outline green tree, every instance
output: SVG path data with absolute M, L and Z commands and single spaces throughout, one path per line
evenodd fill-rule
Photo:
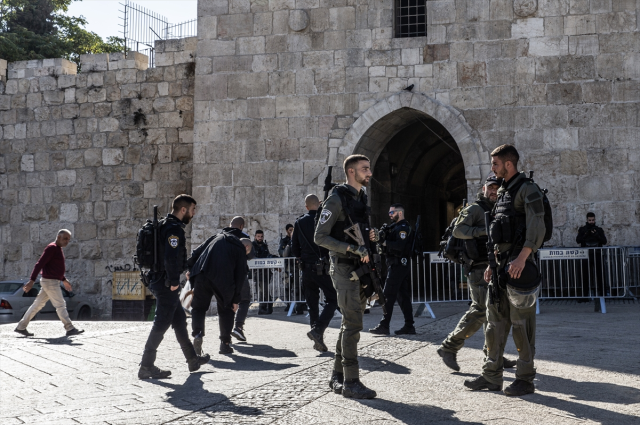
M 124 40 L 117 37 L 108 37 L 105 42 L 98 34 L 86 30 L 87 21 L 82 17 L 71 17 L 64 14 L 73 0 L 1 0 L 0 9 L 0 58 L 11 61 L 51 58 L 65 58 L 74 62 L 80 66 L 79 59 L 80 54 L 120 52 L 124 50 Z

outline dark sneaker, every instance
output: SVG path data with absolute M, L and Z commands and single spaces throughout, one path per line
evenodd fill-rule
M 505 358 L 503 358 L 503 367 L 506 368 L 512 368 L 516 367 L 517 363 L 517 360 L 512 360 Z
M 457 354 L 446 351 L 441 348 L 440 347 L 437 351 L 437 352 L 443 360 L 446 366 L 455 371 L 460 371 L 460 368 L 457 362 Z
M 371 399 L 375 398 L 377 394 L 375 391 L 368 388 L 357 379 L 352 380 L 348 380 L 344 382 L 342 392 L 343 397 L 347 398 L 364 399 Z
M 406 325 L 401 328 L 401 329 L 394 331 L 395 335 L 415 335 L 416 333 L 415 327 L 413 326 L 408 326 Z
M 155 366 L 147 367 L 141 366 L 138 373 L 138 379 L 163 379 L 167 378 L 171 375 L 171 371 L 167 370 L 162 370 Z
M 202 348 L 203 342 L 203 337 L 199 334 L 194 338 L 193 343 L 193 345 L 197 356 L 202 356 L 203 354 Z
M 245 334 L 244 336 L 243 328 L 237 327 L 236 327 L 232 330 L 231 334 L 232 336 L 240 341 L 245 342 L 247 341 Z
M 373 334 L 380 335 L 389 335 L 390 333 L 389 327 L 383 325 L 379 323 L 376 327 L 369 329 L 369 332 Z
M 307 333 L 307 335 L 313 342 L 314 340 L 314 349 L 320 352 L 324 352 L 328 351 L 328 349 L 323 340 L 323 335 L 313 328 L 311 331 Z
M 474 391 L 486 389 L 490 391 L 500 391 L 503 387 L 500 385 L 491 383 L 482 376 L 480 376 L 472 379 L 468 379 L 464 381 L 464 386 Z
M 342 392 L 344 381 L 344 376 L 342 373 L 336 372 L 335 369 L 330 379 L 329 385 L 332 390 L 337 394 L 341 394 Z
M 207 354 L 203 356 L 198 355 L 197 357 L 187 360 L 188 364 L 188 367 L 190 372 L 194 372 L 200 369 L 201 366 L 209 362 L 210 358 L 210 354 Z
M 522 396 L 528 394 L 533 394 L 535 391 L 535 387 L 533 383 L 518 379 L 516 379 L 513 383 L 504 389 L 504 394 L 508 396 Z
M 26 337 L 29 337 L 34 335 L 35 334 L 31 333 L 25 329 L 24 330 L 20 330 L 17 328 L 13 330 L 15 331 L 14 332 L 18 333 Z
M 74 328 L 66 332 L 66 336 L 73 336 L 78 335 L 84 333 L 84 330 L 79 330 L 76 328 Z
M 221 342 L 220 347 L 219 354 L 230 354 L 234 353 L 234 351 L 232 347 L 231 348 L 230 343 Z

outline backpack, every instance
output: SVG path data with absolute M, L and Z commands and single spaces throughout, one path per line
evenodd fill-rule
M 553 234 L 553 217 L 551 205 L 549 200 L 547 196 L 548 189 L 542 189 L 534 182 L 533 177 L 533 171 L 529 171 L 529 176 L 528 180 L 532 183 L 536 185 L 543 195 L 544 217 L 545 230 L 545 234 L 543 239 L 543 243 L 548 241 L 552 238 Z
M 441 239 L 440 246 L 439 256 L 443 257 L 452 262 L 459 264 L 464 264 L 463 254 L 464 250 L 464 241 L 453 236 L 453 231 L 455 227 L 458 217 L 455 217 L 445 231 Z
M 144 225 L 139 230 L 137 234 L 136 249 L 136 254 L 134 257 L 134 263 L 138 265 L 140 269 L 147 269 L 151 270 L 155 264 L 154 246 L 154 235 L 161 226 L 165 223 L 165 219 L 158 221 L 157 218 L 157 206 L 154 210 L 154 220 L 148 219 Z M 155 240 L 158 240 L 156 235 Z

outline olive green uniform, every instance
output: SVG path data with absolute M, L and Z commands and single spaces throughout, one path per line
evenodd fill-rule
M 357 356 L 357 347 L 360 337 L 360 332 L 363 328 L 363 316 L 366 305 L 366 297 L 358 280 L 354 281 L 350 280 L 351 274 L 358 266 L 359 260 L 351 257 L 347 254 L 348 243 L 330 236 L 333 226 L 338 222 L 348 221 L 339 196 L 335 191 L 323 202 L 323 207 L 314 236 L 314 242 L 318 245 L 329 250 L 331 260 L 330 275 L 337 293 L 337 300 L 342 316 L 342 322 L 336 346 L 334 370 L 339 373 L 344 373 L 344 380 L 359 379 L 359 368 Z M 350 196 L 359 201 L 364 195 L 364 191 L 357 192 L 355 188 L 348 186 Z
M 505 289 L 499 289 L 499 295 L 493 304 L 487 304 L 487 317 L 488 323 L 485 334 L 485 343 L 487 354 L 483 368 L 482 376 L 488 381 L 499 385 L 503 385 L 503 355 L 506 337 L 511 326 L 514 341 L 519 354 L 517 362 L 516 379 L 533 382 L 536 371 L 534 366 L 535 344 L 536 310 L 535 305 L 526 309 L 517 309 L 510 304 Z M 532 254 L 527 261 L 534 261 L 533 255 L 543 243 L 545 232 L 543 194 L 535 183 L 525 182 L 518 190 L 513 200 L 513 205 L 517 213 L 525 214 L 526 231 L 523 236 L 524 241 L 518 245 L 532 248 Z M 510 254 L 511 259 L 505 257 L 512 247 L 512 243 L 501 243 L 495 245 L 498 256 L 498 271 L 503 270 L 511 260 L 515 259 L 519 250 Z M 525 173 L 519 173 L 508 182 L 504 182 L 498 193 L 499 200 L 501 195 L 521 179 L 526 178 Z
M 468 280 L 471 302 L 469 309 L 460 320 L 456 327 L 443 342 L 441 346 L 442 350 L 449 352 L 456 353 L 464 346 L 466 339 L 475 334 L 487 321 L 486 314 L 487 284 L 483 277 L 488 261 L 475 261 L 468 276 Z M 493 205 L 484 196 L 480 196 L 477 201 L 462 210 L 456 222 L 453 232 L 453 236 L 459 239 L 472 239 L 486 236 L 485 211 L 477 202 L 482 202 L 486 203 L 488 207 Z

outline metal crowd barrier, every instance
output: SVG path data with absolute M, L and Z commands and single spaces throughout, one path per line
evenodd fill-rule
M 272 303 L 277 302 L 290 303 L 288 316 L 291 316 L 295 308 L 296 303 L 305 303 L 302 285 L 301 272 L 298 260 L 294 257 L 284 258 L 276 257 L 274 258 L 253 259 L 248 261 L 249 269 L 249 279 L 252 296 L 252 303 Z
M 416 317 L 420 315 L 426 310 L 431 317 L 435 319 L 435 315 L 430 305 L 432 303 L 440 302 L 467 301 L 471 300 L 466 276 L 463 274 L 462 265 L 456 264 L 438 256 L 438 252 L 426 252 L 413 258 L 411 262 L 412 303 L 421 304 L 416 313 Z
M 601 312 L 606 313 L 605 298 L 640 297 L 640 247 L 625 247 L 615 246 L 598 248 L 547 248 L 539 250 L 538 266 L 543 277 L 539 299 L 586 298 L 598 298 L 600 302 Z M 416 317 L 426 311 L 432 318 L 436 318 L 429 304 L 439 302 L 470 301 L 470 296 L 467 279 L 462 270 L 462 266 L 441 258 L 434 252 L 425 252 L 411 260 L 412 303 L 420 305 L 416 313 Z

